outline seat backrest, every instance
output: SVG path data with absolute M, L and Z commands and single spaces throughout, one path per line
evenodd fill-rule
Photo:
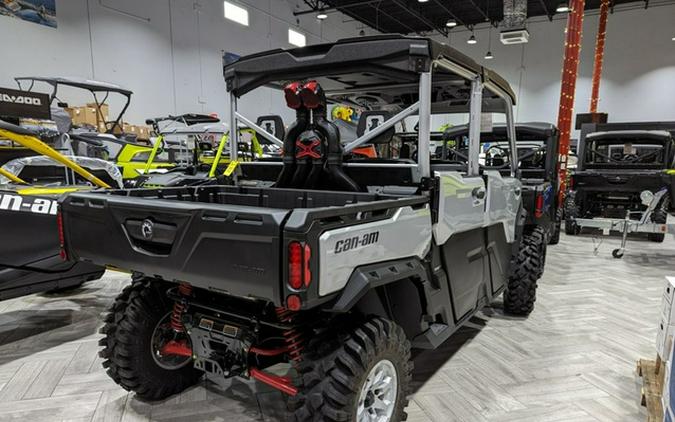
M 357 136 L 359 137 L 372 130 L 391 118 L 391 112 L 380 110 L 369 110 L 361 113 L 357 127 Z M 373 144 L 382 144 L 389 143 L 395 133 L 395 128 L 392 127 L 369 142 Z
M 264 129 L 269 133 L 273 135 L 278 139 L 283 140 L 285 136 L 285 128 L 282 117 L 278 115 L 266 115 L 264 116 L 259 116 L 257 119 L 256 124 Z M 268 143 L 268 141 L 261 136 L 258 140 L 262 143 Z

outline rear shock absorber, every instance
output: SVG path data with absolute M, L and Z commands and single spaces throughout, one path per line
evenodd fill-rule
M 185 328 L 182 321 L 182 315 L 185 310 L 187 306 L 187 299 L 192 293 L 192 286 L 187 283 L 181 283 L 178 288 L 178 292 L 182 298 L 180 301 L 175 301 L 173 307 L 170 324 L 173 330 L 177 332 L 184 332 Z
M 303 332 L 298 330 L 297 328 L 291 328 L 287 330 L 284 330 L 283 335 L 286 345 L 286 349 L 291 361 L 296 363 L 302 361 L 302 351 L 304 348 L 304 341 Z M 279 322 L 286 323 L 292 320 L 294 312 L 282 307 L 277 307 L 276 312 Z

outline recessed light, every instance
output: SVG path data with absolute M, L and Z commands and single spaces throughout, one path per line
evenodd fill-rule
M 458 25 L 456 21 L 453 19 L 446 21 L 446 27 L 450 27 L 450 28 L 454 27 Z
M 316 18 L 320 20 L 324 20 L 328 18 L 328 16 L 326 12 L 320 11 L 316 16 Z
M 472 45 L 477 43 L 477 41 L 474 35 L 472 34 L 468 40 L 467 41 L 468 44 L 472 44 Z
M 556 9 L 556 12 L 559 13 L 566 13 L 570 11 L 570 9 L 569 5 L 567 1 L 564 1 L 560 2 Z

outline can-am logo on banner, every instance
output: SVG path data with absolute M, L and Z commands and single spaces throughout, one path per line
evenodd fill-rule
M 0 88 L 0 117 L 21 118 L 47 119 L 51 118 L 49 95 L 41 93 L 4 88 Z

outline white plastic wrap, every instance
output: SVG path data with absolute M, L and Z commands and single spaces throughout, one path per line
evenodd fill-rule
M 66 156 L 67 158 L 88 170 L 105 170 L 118 185 L 113 188 L 123 188 L 123 180 L 121 172 L 115 164 L 101 159 L 95 158 L 76 156 Z M 62 164 L 57 162 L 46 156 L 34 156 L 15 159 L 8 162 L 1 168 L 14 175 L 19 176 L 25 166 L 51 166 L 66 167 Z M 8 179 L 0 175 L 0 185 L 10 183 Z

